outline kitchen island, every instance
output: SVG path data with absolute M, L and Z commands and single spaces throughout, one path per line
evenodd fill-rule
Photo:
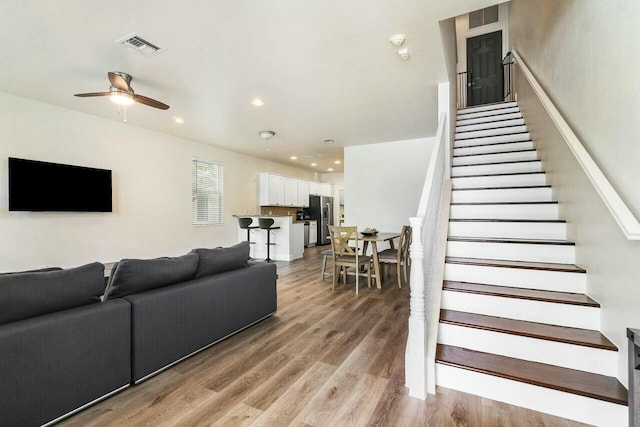
M 274 221 L 273 227 L 281 227 L 278 229 L 271 230 L 271 239 L 270 258 L 276 261 L 291 261 L 302 257 L 304 250 L 304 226 L 302 222 L 295 222 L 293 216 L 261 215 L 234 215 L 234 217 L 244 217 L 253 219 L 251 226 L 258 226 L 258 218 L 272 218 Z M 256 228 L 250 231 L 250 257 L 256 259 L 267 259 L 267 230 Z M 241 229 L 238 225 L 238 242 L 247 241 L 247 229 Z

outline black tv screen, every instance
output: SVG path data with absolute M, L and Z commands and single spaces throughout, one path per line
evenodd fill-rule
M 8 179 L 9 187 L 9 211 L 46 211 L 89 212 L 112 212 L 112 174 L 111 170 L 100 169 L 53 163 L 9 157 L 9 175 Z

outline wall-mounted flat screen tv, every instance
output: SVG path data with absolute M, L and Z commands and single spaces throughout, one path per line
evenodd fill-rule
M 10 157 L 8 162 L 9 206 L 9 211 L 108 212 L 112 212 L 112 171 L 108 170 L 22 159 Z

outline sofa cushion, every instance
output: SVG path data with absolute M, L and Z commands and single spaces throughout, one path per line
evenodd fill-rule
M 100 302 L 100 297 L 104 291 L 104 265 L 96 262 L 79 267 L 62 270 L 17 273 L 13 274 L 0 275 L 0 324 L 2 324 L 68 309 L 89 304 Z
M 196 253 L 199 257 L 198 267 L 195 277 L 197 278 L 211 275 L 244 267 L 248 265 L 250 247 L 248 242 L 244 241 L 230 247 L 210 249 L 204 248 L 193 249 L 191 253 Z
M 112 271 L 104 299 L 106 300 L 167 286 L 193 279 L 198 265 L 198 256 L 194 252 L 178 257 L 167 257 L 151 259 L 121 259 Z

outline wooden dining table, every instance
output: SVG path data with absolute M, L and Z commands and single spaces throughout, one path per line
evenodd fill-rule
M 371 243 L 374 272 L 375 273 L 371 276 L 376 278 L 376 287 L 381 290 L 382 275 L 381 277 L 377 245 L 378 242 L 384 242 L 389 241 L 391 249 L 394 249 L 394 239 L 400 238 L 400 233 L 388 232 L 380 232 L 374 235 L 366 235 L 359 233 L 358 239 L 363 241 L 363 250 L 362 254 L 366 256 L 369 243 Z

